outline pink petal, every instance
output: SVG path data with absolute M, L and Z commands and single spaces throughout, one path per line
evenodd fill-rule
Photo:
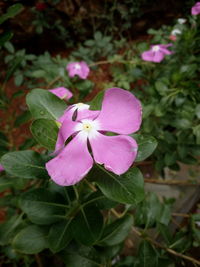
M 90 70 L 89 67 L 86 62 L 82 61 L 80 62 L 72 62 L 68 64 L 66 68 L 68 72 L 70 78 L 71 77 L 75 77 L 73 76 L 78 75 L 80 78 L 85 79 L 86 79 L 89 74 Z M 77 69 L 77 65 L 79 66 Z
M 118 175 L 125 173 L 130 167 L 136 157 L 137 153 L 137 144 L 134 139 L 128 136 L 123 135 L 115 136 L 106 136 L 99 133 L 99 134 L 96 138 L 92 138 L 90 141 L 91 146 L 94 158 L 95 161 L 100 164 L 104 164 L 104 167 L 108 170 L 113 172 Z
M 79 75 L 82 79 L 86 79 L 89 74 L 90 70 L 88 65 L 83 61 L 81 63 L 80 61 L 81 69 L 81 73 L 80 71 Z
M 142 113 L 142 108 L 140 102 L 134 95 L 127 91 L 119 88 L 111 88 L 106 90 L 102 104 L 102 109 L 97 119 L 100 124 L 100 130 L 105 131 L 109 131 L 121 134 L 129 134 L 135 132 L 140 128 Z
M 87 108 L 83 109 L 74 108 L 74 105 L 71 106 L 69 106 L 62 116 L 58 119 L 58 122 L 63 123 L 63 122 L 66 118 L 70 119 L 68 118 L 72 119 L 74 112 L 77 111 L 77 115 L 76 120 L 77 121 L 87 118 L 88 119 L 94 119 L 98 116 L 100 111 L 97 111 L 89 110 L 89 104 Z
M 4 169 L 2 165 L 0 163 L 0 172 L 4 171 Z
M 171 55 L 172 53 L 172 52 L 165 48 L 161 48 L 160 52 L 161 52 L 166 55 Z
M 51 89 L 49 91 L 54 94 L 58 97 L 62 99 L 67 99 L 67 100 L 71 98 L 73 95 L 67 88 L 63 87 L 57 87 L 59 88 Z
M 158 52 L 154 52 L 154 56 L 152 60 L 153 62 L 160 63 L 164 58 L 164 53 L 161 51 L 156 51 Z
M 88 150 L 87 145 L 87 140 L 83 141 L 80 139 L 79 134 L 73 138 L 71 142 L 64 148 L 62 152 L 58 154 L 55 158 L 46 163 L 46 168 L 52 180 L 56 183 L 62 186 L 68 186 L 73 185 L 79 182 L 89 171 L 93 165 L 93 160 Z
M 57 139 L 55 151 L 57 152 L 65 146 L 65 141 L 71 136 L 75 133 L 75 127 L 80 123 L 71 120 L 71 118 L 66 118 L 63 122 L 60 128 L 58 133 L 58 137 Z
M 191 12 L 192 15 L 196 15 L 200 14 L 200 2 L 198 2 L 192 7 Z
M 155 52 L 150 50 L 148 51 L 143 52 L 141 56 L 143 60 L 153 62 L 159 63 L 160 62 L 164 59 L 164 54 L 162 52 L 158 51 Z

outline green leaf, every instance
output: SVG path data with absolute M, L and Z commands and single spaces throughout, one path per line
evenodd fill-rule
M 5 170 L 10 174 L 14 176 L 18 176 L 18 177 L 30 179 L 39 178 L 47 178 L 48 176 L 47 172 L 44 166 L 45 163 L 43 159 L 40 155 L 39 153 L 32 151 L 27 150 L 23 151 L 19 151 L 6 153 L 6 154 L 2 156 L 0 161 Z
M 156 148 L 158 143 L 157 142 L 155 138 L 151 136 L 148 136 L 137 134 L 132 135 L 132 136 L 136 141 L 138 145 L 138 151 L 137 156 L 135 160 L 135 162 L 142 161 L 149 157 L 154 151 Z
M 98 93 L 93 100 L 89 103 L 90 107 L 90 110 L 101 110 L 102 103 L 105 91 L 102 91 Z
M 120 176 L 118 176 L 106 170 L 101 166 L 96 164 L 96 168 L 93 168 L 89 175 L 93 181 L 95 181 L 105 196 L 115 201 L 127 204 L 135 204 L 141 201 L 144 197 L 144 184 L 143 177 L 139 169 L 135 168 L 130 169 L 129 171 L 124 174 Z
M 58 252 L 67 246 L 68 244 L 71 240 L 73 236 L 72 237 L 71 224 L 71 219 L 69 220 L 64 220 L 57 223 L 51 226 L 50 231 L 48 237 L 49 246 L 50 250 L 54 253 Z
M 31 126 L 31 131 L 34 137 L 37 141 L 40 144 L 50 150 L 54 150 L 57 138 L 58 132 L 58 127 L 54 120 L 40 119 L 38 119 L 34 121 Z
M 59 118 L 63 113 L 67 106 L 66 106 L 65 102 L 47 90 L 39 89 L 34 89 L 27 95 L 26 100 L 28 106 L 34 118 L 37 119 L 42 118 L 47 119 L 51 119 L 55 120 Z
M 168 88 L 163 82 L 159 81 L 155 82 L 155 85 L 156 89 L 160 94 L 161 95 L 166 95 L 167 91 L 168 93 Z
M 66 265 L 68 267 L 99 267 L 103 266 L 101 264 L 96 262 L 98 258 L 97 257 L 97 253 L 93 246 L 88 247 L 73 243 L 71 243 L 66 249 L 59 254 Z
M 5 223 L 0 224 L 0 245 L 4 245 L 8 244 L 16 229 L 22 221 L 22 215 L 14 215 L 9 219 L 4 222 Z
M 140 267 L 159 267 L 158 264 L 158 256 L 154 248 L 146 241 L 142 241 L 139 248 L 139 253 Z
M 0 18 L 0 24 L 1 24 L 8 19 L 11 18 L 15 16 L 23 10 L 23 5 L 19 3 L 18 3 L 16 4 L 15 4 L 9 7 L 7 10 L 6 14 L 2 15 Z
M 72 227 L 74 237 L 76 240 L 85 245 L 89 246 L 95 243 L 99 238 L 102 230 L 103 224 L 103 218 L 100 212 L 96 207 L 97 206 L 93 206 L 89 206 L 81 207 L 79 212 L 76 216 L 72 224 L 73 228 Z
M 15 237 L 12 244 L 14 249 L 20 252 L 20 253 L 29 254 L 36 254 L 48 247 L 48 244 L 46 240 L 47 230 L 45 228 L 34 225 L 30 225 L 19 232 Z
M 195 109 L 195 112 L 198 119 L 200 119 L 200 104 L 198 104 Z
M 7 50 L 9 53 L 13 54 L 15 51 L 14 47 L 11 42 L 6 42 L 4 45 L 4 46 Z
M 7 31 L 1 35 L 0 36 L 0 46 L 2 46 L 12 38 L 13 34 L 12 32 Z
M 8 177 L 4 176 L 2 177 L 0 177 L 0 192 L 4 191 L 4 190 L 9 188 L 12 187 L 14 182 L 13 179 L 9 179 Z
M 105 246 L 111 246 L 116 245 L 124 241 L 125 239 L 128 235 L 131 229 L 131 227 L 133 224 L 133 218 L 131 215 L 127 214 L 122 218 L 117 220 L 112 223 L 108 224 L 104 229 L 100 242 L 98 242 L 98 245 Z
M 196 137 L 197 146 L 198 145 L 200 145 L 200 124 L 194 127 L 193 128 L 193 133 Z
M 15 84 L 17 87 L 22 85 L 23 81 L 23 79 L 24 79 L 22 74 L 17 74 L 19 75 L 16 75 L 14 80 L 15 82 Z
M 39 189 L 34 189 L 29 191 L 22 194 L 19 204 L 21 209 L 26 213 L 30 221 L 36 224 L 43 225 L 48 225 L 60 220 L 62 218 L 66 218 L 64 217 L 66 210 L 66 205 L 62 204 L 59 203 L 59 200 L 58 195 L 51 192 L 46 189 L 42 188 L 37 188 Z
M 94 38 L 96 41 L 101 41 L 102 37 L 103 37 L 101 32 L 100 31 L 97 31 L 96 33 L 95 31 Z

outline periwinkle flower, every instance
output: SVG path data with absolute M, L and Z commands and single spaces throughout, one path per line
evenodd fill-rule
M 165 44 L 167 45 L 161 44 L 157 44 L 159 45 L 152 45 L 150 50 L 146 51 L 144 51 L 141 55 L 142 59 L 146 61 L 154 62 L 159 63 L 164 59 L 165 55 L 169 55 L 173 53 L 167 49 L 169 47 L 173 45 L 171 44 Z
M 80 62 L 72 62 L 68 64 L 66 68 L 70 77 L 74 77 L 76 75 L 80 77 L 82 79 L 86 79 L 88 76 L 90 71 L 89 67 L 86 62 L 82 61 Z
M 0 163 L 0 172 L 4 171 L 4 169 L 2 165 Z
M 192 7 L 191 12 L 192 15 L 196 15 L 200 14 L 200 2 L 198 2 Z
M 89 171 L 92 167 L 94 162 L 99 164 L 103 164 L 106 169 L 118 175 L 125 173 L 130 167 L 136 158 L 138 146 L 135 140 L 128 135 L 133 133 L 139 130 L 141 124 L 142 110 L 141 105 L 138 99 L 128 91 L 118 88 L 110 88 L 105 92 L 102 104 L 102 107 L 100 111 L 90 111 L 88 116 L 88 108 L 85 106 L 80 113 L 78 112 L 76 120 L 71 119 L 70 109 L 64 114 L 65 118 L 62 122 L 59 132 L 56 148 L 61 150 L 55 157 L 46 164 L 46 169 L 54 182 L 62 186 L 69 186 L 78 183 Z M 119 135 L 110 136 L 106 135 L 107 132 L 112 132 Z M 67 145 L 64 144 L 71 138 Z
M 69 100 L 73 95 L 67 88 L 63 87 L 57 87 L 59 88 L 49 89 L 49 91 L 61 99 L 64 99 Z

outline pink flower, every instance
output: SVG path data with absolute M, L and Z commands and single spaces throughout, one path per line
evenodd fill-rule
M 57 87 L 59 88 L 50 89 L 49 91 L 61 99 L 66 99 L 66 100 L 70 99 L 73 95 L 67 88 L 63 87 Z
M 164 59 L 165 55 L 169 55 L 173 53 L 167 49 L 169 47 L 173 45 L 171 44 L 167 44 L 165 45 L 161 44 L 159 45 L 152 45 L 150 50 L 143 52 L 141 56 L 143 60 L 148 61 L 159 63 L 160 62 Z
M 177 39 L 177 37 L 176 36 L 171 34 L 169 37 L 170 40 L 172 41 L 176 41 Z
M 86 79 L 89 74 L 90 70 L 89 67 L 86 62 L 82 61 L 80 62 L 73 62 L 68 64 L 66 68 L 70 77 L 75 77 L 73 76 L 77 75 L 82 79 Z
M 4 169 L 2 165 L 0 163 L 0 172 L 4 171 Z
M 94 162 L 99 164 L 103 164 L 106 169 L 118 175 L 125 173 L 132 164 L 137 154 L 137 149 L 138 147 L 136 141 L 127 135 L 136 132 L 140 128 L 142 113 L 141 105 L 138 99 L 129 92 L 119 88 L 109 88 L 104 95 L 101 111 L 94 111 L 90 110 L 85 106 L 79 114 L 79 110 L 75 122 L 71 118 L 70 109 L 63 115 L 66 119 L 62 118 L 62 125 L 60 129 L 56 146 L 56 149 L 61 149 L 57 156 L 51 160 L 46 164 L 46 168 L 53 181 L 62 186 L 68 186 L 79 182 L 89 171 L 92 167 Z M 113 132 L 120 135 L 108 136 L 104 134 L 107 132 Z M 65 143 L 71 136 L 72 140 L 65 146 Z M 89 151 L 88 142 L 91 148 L 92 156 Z
M 200 2 L 198 2 L 192 7 L 191 12 L 192 15 L 196 15 L 200 14 Z

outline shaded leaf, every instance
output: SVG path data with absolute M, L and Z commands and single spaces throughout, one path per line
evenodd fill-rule
M 23 151 L 9 152 L 2 156 L 0 161 L 5 170 L 12 175 L 21 177 L 22 178 L 32 179 L 33 178 L 47 178 L 48 176 L 47 172 L 44 166 L 45 163 L 43 158 L 41 157 L 39 153 L 30 150 L 27 150 Z
M 113 173 L 109 172 L 99 165 L 96 165 L 89 174 L 89 178 L 90 176 L 93 181 L 95 181 L 105 196 L 115 201 L 127 204 L 135 204 L 141 201 L 144 197 L 144 186 L 143 177 L 139 169 L 135 168 L 130 169 L 129 171 L 124 174 L 120 176 L 118 176 Z

